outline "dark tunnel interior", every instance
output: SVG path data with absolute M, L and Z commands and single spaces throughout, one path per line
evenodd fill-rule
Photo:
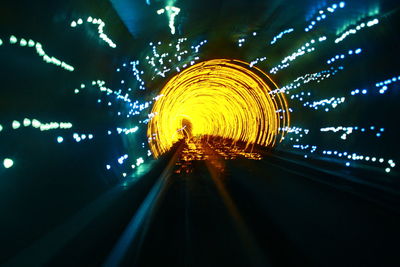
M 0 266 L 399 266 L 400 214 L 399 130 L 400 98 L 400 3 L 396 0 L 303 0 L 147 0 L 49 1 L 6 0 L 1 3 L 0 30 L 0 215 Z M 172 83 L 171 97 L 163 91 L 174 77 L 182 77 L 196 66 L 200 73 L 207 63 L 217 59 L 240 63 L 246 73 L 265 74 L 268 80 L 262 97 L 279 105 L 262 106 L 260 99 L 253 100 L 262 107 L 258 114 L 255 105 L 236 100 L 255 89 L 248 86 L 231 72 L 223 78 L 220 71 L 225 62 L 181 83 L 188 86 L 178 92 L 180 84 Z M 245 142 L 258 128 L 257 137 L 269 130 L 268 143 Z M 216 87 L 227 93 L 220 98 L 210 90 Z M 214 70 L 221 83 L 208 82 Z M 158 156 L 155 144 L 167 147 Z M 163 103 L 160 113 L 156 108 L 157 103 Z M 168 146 L 163 140 L 174 140 Z M 193 120 L 204 116 L 206 120 Z

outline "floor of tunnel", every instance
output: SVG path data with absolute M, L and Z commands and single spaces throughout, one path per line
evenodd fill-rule
M 397 226 L 400 221 L 398 215 L 388 211 L 382 211 L 380 207 L 355 196 L 303 178 L 289 175 L 283 176 L 276 175 L 276 167 L 271 164 L 267 171 L 263 165 L 250 161 L 233 161 L 228 163 L 229 174 L 224 178 L 227 189 L 243 221 L 238 222 L 223 202 L 215 184 L 207 173 L 205 163 L 196 163 L 195 170 L 201 170 L 182 177 L 176 177 L 148 231 L 149 235 L 144 244 L 139 266 L 154 266 L 154 264 L 165 264 L 171 266 L 219 266 L 223 265 L 242 266 L 325 266 L 376 266 L 382 264 L 391 265 L 397 261 L 395 245 L 400 234 Z M 266 173 L 264 177 L 257 175 L 261 172 Z M 250 236 L 240 236 L 241 231 Z M 246 238 L 250 239 L 252 244 L 246 243 Z
M 295 172 L 290 164 L 272 155 L 267 155 L 261 160 L 255 161 L 242 158 L 225 162 L 224 172 L 217 172 L 218 168 L 209 161 L 199 160 L 191 161 L 191 172 L 177 173 L 172 170 L 158 199 L 148 205 L 149 215 L 144 221 L 137 238 L 129 240 L 127 248 L 120 262 L 121 266 L 326 266 L 391 266 L 399 261 L 397 257 L 396 243 L 400 236 L 398 213 L 351 193 L 311 179 L 307 176 L 315 176 L 315 170 L 301 169 L 301 173 Z M 76 238 L 50 260 L 51 265 L 64 266 L 78 265 L 95 266 L 104 263 L 117 240 L 126 234 L 124 230 L 138 211 L 167 164 L 167 159 L 159 166 L 158 171 L 130 189 L 112 205 L 112 208 L 98 215 L 95 221 L 83 228 Z

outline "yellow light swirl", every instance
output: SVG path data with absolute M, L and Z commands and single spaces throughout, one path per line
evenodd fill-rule
M 236 60 L 216 59 L 196 64 L 178 74 L 171 79 L 160 92 L 161 97 L 155 102 L 152 111 L 154 117 L 150 120 L 147 132 L 150 148 L 156 158 L 166 152 L 180 139 L 189 136 L 212 136 L 226 138 L 234 142 L 241 141 L 247 145 L 256 144 L 271 147 L 282 140 L 284 133 L 283 129 L 289 126 L 289 114 L 287 102 L 282 93 L 272 93 L 271 91 L 277 89 L 276 85 L 264 72 L 257 68 L 250 68 L 248 63 Z M 190 133 L 186 132 L 187 128 L 190 128 Z

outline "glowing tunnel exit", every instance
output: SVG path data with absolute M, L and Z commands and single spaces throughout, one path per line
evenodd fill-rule
M 287 102 L 283 94 L 277 90 L 277 86 L 264 72 L 257 68 L 250 67 L 248 63 L 236 60 L 216 59 L 199 63 L 190 67 L 173 77 L 160 92 L 160 96 L 153 106 L 152 112 L 154 116 L 149 123 L 147 133 L 151 150 L 156 158 L 166 152 L 179 140 L 183 138 L 207 136 L 223 138 L 235 142 L 242 141 L 246 146 L 257 144 L 263 146 L 271 147 L 282 140 L 285 130 L 290 121 Z

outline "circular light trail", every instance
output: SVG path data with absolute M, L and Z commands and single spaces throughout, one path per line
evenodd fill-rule
M 256 144 L 269 147 L 273 146 L 283 138 L 285 128 L 289 126 L 290 119 L 287 102 L 283 94 L 278 92 L 276 84 L 263 71 L 254 67 L 250 68 L 248 63 L 236 60 L 216 59 L 199 63 L 188 68 L 175 76 L 165 85 L 153 107 L 152 112 L 153 117 L 149 123 L 147 132 L 150 148 L 156 158 L 169 150 L 178 140 L 190 136 L 208 136 L 219 137 L 236 142 L 240 141 L 245 143 L 246 147 Z

